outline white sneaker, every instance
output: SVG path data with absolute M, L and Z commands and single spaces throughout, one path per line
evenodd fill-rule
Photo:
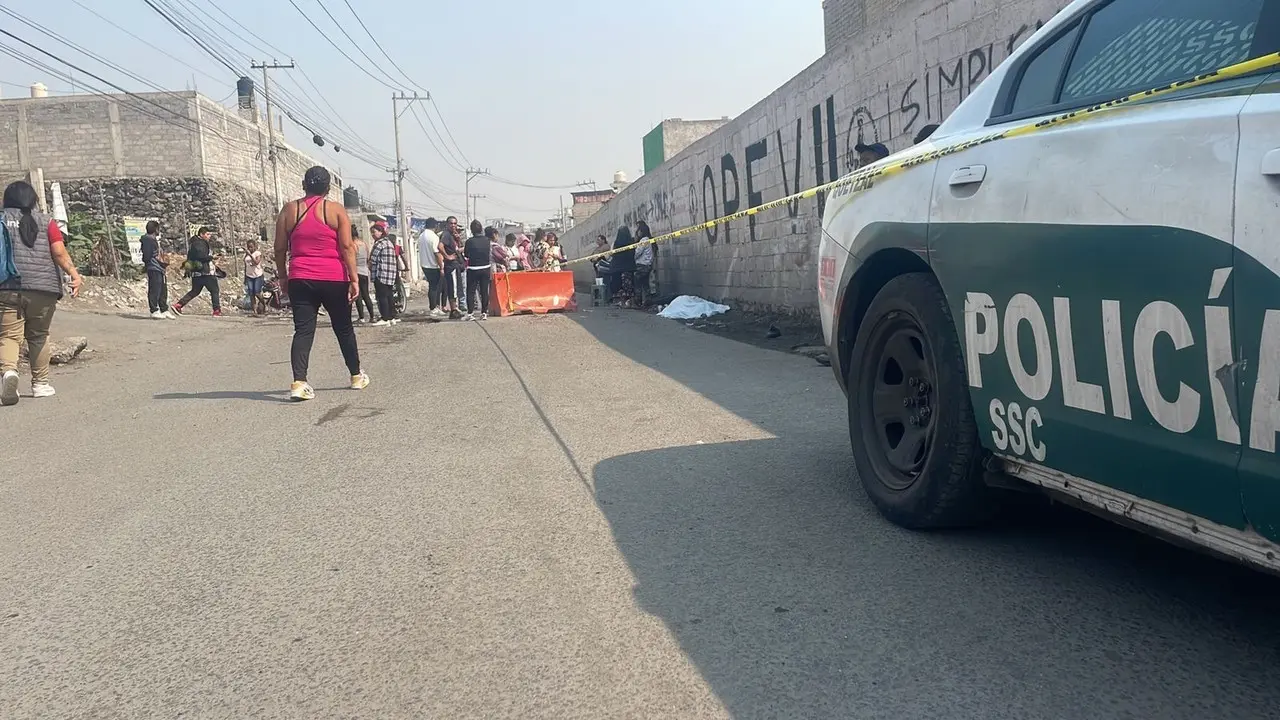
M 173 319 L 177 319 L 177 316 L 171 311 L 166 311 L 160 314 L 165 319 L 171 320 Z
M 53 386 L 46 382 L 47 383 L 32 383 L 32 394 L 33 398 L 45 398 L 55 396 L 56 392 Z
M 478 318 L 481 320 L 487 320 L 489 316 L 488 315 L 487 313 L 481 313 L 480 317 Z
M 19 400 L 18 390 L 19 378 L 17 371 L 7 371 L 0 378 L 0 405 L 5 406 L 10 406 L 16 404 Z
M 440 309 L 441 308 L 437 308 L 430 311 L 430 316 L 438 319 L 442 319 L 447 317 L 447 313 Z
M 298 402 L 311 400 L 315 398 L 315 393 L 313 388 L 306 381 L 296 381 L 292 383 L 290 390 L 290 397 L 291 401 Z
M 165 319 L 165 315 L 163 312 L 156 310 L 158 311 L 151 312 L 150 315 L 152 319 Z
M 462 319 L 465 321 L 475 321 L 475 315 L 467 311 L 464 315 Z
M 389 321 L 391 325 L 396 325 L 400 324 L 401 320 L 399 318 L 395 318 L 390 321 Z
M 351 389 L 357 390 L 361 390 L 368 387 L 371 381 L 367 373 L 362 371 L 359 375 L 352 376 Z
M 380 320 L 372 323 L 372 327 L 384 327 L 389 326 L 392 324 L 388 321 Z

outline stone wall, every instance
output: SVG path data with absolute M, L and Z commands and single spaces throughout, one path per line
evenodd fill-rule
M 588 254 L 598 233 L 613 238 L 618 226 L 645 219 L 656 234 L 700 223 L 837 179 L 856 167 L 855 145 L 861 141 L 886 143 L 893 150 L 904 149 L 923 125 L 939 122 L 1024 40 L 1066 4 L 1065 0 L 862 0 L 869 25 L 749 110 L 632 184 L 594 216 L 565 235 L 563 242 L 570 256 Z M 806 201 L 663 244 L 659 251 L 658 275 L 665 293 L 691 293 L 747 309 L 796 314 L 816 313 L 817 299 L 815 260 L 824 198 Z M 576 266 L 580 282 L 591 276 L 589 265 Z
M 237 184 L 210 178 L 103 178 L 60 181 L 69 212 L 79 211 L 101 218 L 104 207 L 107 219 L 118 229 L 123 217 L 157 218 L 162 224 L 162 244 L 167 250 L 185 252 L 190 225 L 209 226 L 215 230 L 215 247 L 242 248 L 248 239 L 257 239 L 260 228 L 266 226 L 269 232 L 271 223 L 264 223 L 264 218 L 274 218 L 271 199 Z

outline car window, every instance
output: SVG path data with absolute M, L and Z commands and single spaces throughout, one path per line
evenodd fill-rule
M 1116 0 L 1091 14 L 1068 70 L 1059 102 L 1067 102 L 1161 85 L 1237 63 L 1249 58 L 1257 25 L 1266 0 Z
M 1025 67 L 1009 112 L 1017 113 L 1051 105 L 1055 103 L 1063 66 L 1075 41 L 1076 32 L 1072 31 L 1065 34 L 1039 52 Z

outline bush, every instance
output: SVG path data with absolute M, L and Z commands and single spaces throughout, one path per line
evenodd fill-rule
M 133 280 L 140 276 L 140 268 L 132 262 L 127 240 L 122 228 L 107 227 L 102 220 L 89 213 L 72 210 L 68 216 L 66 246 L 74 264 L 86 275 L 101 276 L 114 275 L 118 267 L 121 279 Z

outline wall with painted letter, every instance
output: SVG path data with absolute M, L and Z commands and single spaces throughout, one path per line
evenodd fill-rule
M 855 144 L 880 141 L 896 152 L 909 146 L 914 135 L 927 124 L 940 122 L 1012 51 L 1066 4 L 1067 0 L 906 0 L 894 3 L 888 15 L 865 14 L 867 24 L 796 77 L 732 121 L 637 180 L 592 217 L 562 239 L 570 256 L 588 255 L 599 233 L 613 238 L 619 226 L 646 219 L 656 235 L 781 198 L 839 177 L 856 167 Z M 661 245 L 658 272 L 663 293 L 695 294 L 740 308 L 795 314 L 817 313 L 816 258 L 824 197 L 818 197 Z M 583 263 L 576 268 L 580 281 L 589 281 L 593 270 Z

